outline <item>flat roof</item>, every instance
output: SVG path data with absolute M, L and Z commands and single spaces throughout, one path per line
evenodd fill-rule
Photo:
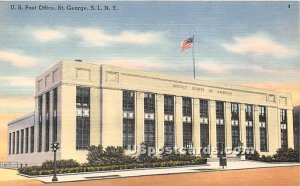
M 8 125 L 12 125 L 16 123 L 31 117 L 35 117 L 34 116 L 35 111 L 31 112 L 22 116 L 18 117 L 18 118 L 13 120 L 8 123 Z

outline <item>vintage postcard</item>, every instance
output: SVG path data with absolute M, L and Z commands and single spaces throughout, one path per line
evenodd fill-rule
M 300 113 L 300 34 L 299 15 L 300 5 L 297 1 L 78 1 L 0 1 L 0 185 L 44 185 L 49 184 L 76 185 L 122 185 L 126 186 L 155 185 L 290 185 L 300 186 L 299 139 Z

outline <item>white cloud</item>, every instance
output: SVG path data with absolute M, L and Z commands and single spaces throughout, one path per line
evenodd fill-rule
M 33 35 L 38 41 L 43 42 L 50 42 L 52 41 L 64 39 L 67 36 L 62 32 L 57 30 L 45 29 L 43 30 L 34 31 L 32 34 L 33 34 Z
M 21 54 L 14 52 L 4 51 L 0 51 L 0 62 L 7 62 L 14 66 L 19 67 L 26 68 L 33 67 L 36 63 L 36 59 L 32 57 Z
M 197 62 L 197 66 L 200 71 L 203 71 L 214 74 L 229 74 L 235 67 L 231 65 L 222 63 L 218 61 L 211 59 L 206 59 L 198 61 Z
M 101 29 L 85 28 L 81 28 L 83 29 L 78 29 L 74 32 L 81 37 L 83 45 L 88 46 L 101 47 L 105 46 L 110 45 L 113 43 L 124 43 L 143 44 L 150 44 L 160 42 L 163 40 L 163 33 L 159 32 L 138 32 L 124 31 L 117 35 L 112 35 L 104 33 Z
M 21 76 L 0 76 L 0 81 L 5 81 L 7 85 L 12 86 L 19 86 L 17 87 L 23 86 L 30 87 L 34 87 L 35 82 L 34 78 L 25 77 Z
M 283 75 L 287 77 L 287 76 L 292 77 L 294 76 L 299 77 L 299 68 L 282 68 L 266 67 L 258 65 L 252 65 L 248 68 L 250 69 L 256 73 L 262 73 L 274 75 Z
M 232 43 L 225 43 L 221 44 L 222 47 L 228 51 L 235 53 L 239 53 L 242 54 L 247 53 L 251 53 L 257 55 L 269 55 L 277 57 L 288 57 L 297 55 L 297 52 L 273 40 L 269 35 L 265 34 L 259 34 L 261 33 L 257 34 L 256 34 L 244 37 L 234 37 L 234 42 Z

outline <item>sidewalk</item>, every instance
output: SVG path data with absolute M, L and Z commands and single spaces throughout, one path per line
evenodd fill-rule
M 130 177 L 141 176 L 160 175 L 171 174 L 192 173 L 212 171 L 219 171 L 232 170 L 247 169 L 260 168 L 275 167 L 296 166 L 300 166 L 300 163 L 270 163 L 250 161 L 231 161 L 227 162 L 228 166 L 223 169 L 219 166 L 219 162 L 214 161 L 207 164 L 208 165 L 187 166 L 183 167 L 161 168 L 138 169 L 128 170 L 120 170 L 108 171 L 94 172 L 84 173 L 70 174 L 66 174 L 58 175 L 58 182 L 65 182 L 80 181 L 87 180 L 119 178 Z M 41 176 L 33 178 L 41 181 L 45 183 L 51 183 L 53 175 L 49 176 Z
M 23 176 L 18 175 L 18 171 L 13 169 L 4 169 L 4 168 L 2 169 L 1 167 L 0 172 L 0 181 L 5 181 L 18 180 L 22 180 L 29 179 Z M 0 184 L 1 186 L 1 182 Z

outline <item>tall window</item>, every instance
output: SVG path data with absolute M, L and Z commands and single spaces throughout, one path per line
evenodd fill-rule
M 20 148 L 21 154 L 24 153 L 24 129 L 22 129 L 21 132 L 21 150 Z
M 17 131 L 17 141 L 16 150 L 16 154 L 19 154 L 20 145 L 19 144 L 20 140 L 19 136 L 20 137 L 19 131 Z
M 46 94 L 46 119 L 45 134 L 45 150 L 46 152 L 49 151 L 49 142 L 50 134 L 49 136 L 50 132 L 50 94 L 48 91 Z
M 267 144 L 267 130 L 266 113 L 266 107 L 262 106 L 257 107 L 259 108 L 259 115 L 260 131 L 260 151 L 264 152 L 268 151 Z
M 192 147 L 193 143 L 192 145 L 192 99 L 187 97 L 183 97 L 182 100 L 182 105 L 183 123 L 183 146 L 187 148 L 188 148 Z
M 174 96 L 165 95 L 164 98 L 164 146 L 167 147 L 174 147 L 175 143 L 174 136 Z
M 25 153 L 28 153 L 29 137 L 29 130 L 28 126 L 25 130 Z
M 155 147 L 155 94 L 153 93 L 145 93 L 144 96 L 144 111 L 145 115 L 144 120 L 144 140 L 147 145 L 153 147 Z
M 133 150 L 135 145 L 135 99 L 134 92 L 132 91 L 123 91 L 123 147 L 124 149 Z
M 254 147 L 253 132 L 253 106 L 251 105 L 246 105 L 245 108 L 245 113 L 246 129 L 246 146 L 249 147 Z
M 15 132 L 13 132 L 13 142 L 12 147 L 13 145 L 12 150 L 12 154 L 15 154 Z
M 208 110 L 208 100 L 206 100 L 200 99 L 200 136 L 201 146 L 203 147 L 207 147 L 209 144 L 209 127 Z
M 40 96 L 38 98 L 38 125 L 39 123 L 38 127 L 39 125 L 38 132 L 38 152 L 41 152 L 42 148 L 42 116 L 43 118 L 42 114 L 42 110 L 43 98 L 44 97 Z
M 53 110 L 52 114 L 53 118 L 52 117 L 53 124 L 52 128 L 53 126 L 52 132 L 53 130 L 52 137 L 53 135 L 52 140 L 53 142 L 57 142 L 57 101 L 58 103 L 57 97 L 58 99 L 57 94 L 57 88 L 53 89 Z
M 232 130 L 232 148 L 238 147 L 239 145 L 240 132 L 239 129 L 239 107 L 237 103 L 232 103 L 231 106 L 231 116 L 232 128 L 231 126 Z
M 288 148 L 288 140 L 287 125 L 287 110 L 283 109 L 280 109 L 280 116 L 281 132 L 281 147 L 284 148 Z
M 86 87 L 76 87 L 76 107 L 77 111 L 76 124 L 76 149 L 81 150 L 86 149 L 89 147 L 90 143 L 90 88 Z
M 216 123 L 217 127 L 216 125 L 217 135 L 217 144 L 222 143 L 224 144 L 225 142 L 225 131 L 224 114 L 224 102 L 218 101 L 216 101 Z
M 30 152 L 33 153 L 34 151 L 34 126 L 30 127 Z
M 9 135 L 9 156 L 11 153 L 11 147 L 12 145 L 11 146 L 12 141 L 11 137 L 12 139 L 12 136 L 10 132 Z

